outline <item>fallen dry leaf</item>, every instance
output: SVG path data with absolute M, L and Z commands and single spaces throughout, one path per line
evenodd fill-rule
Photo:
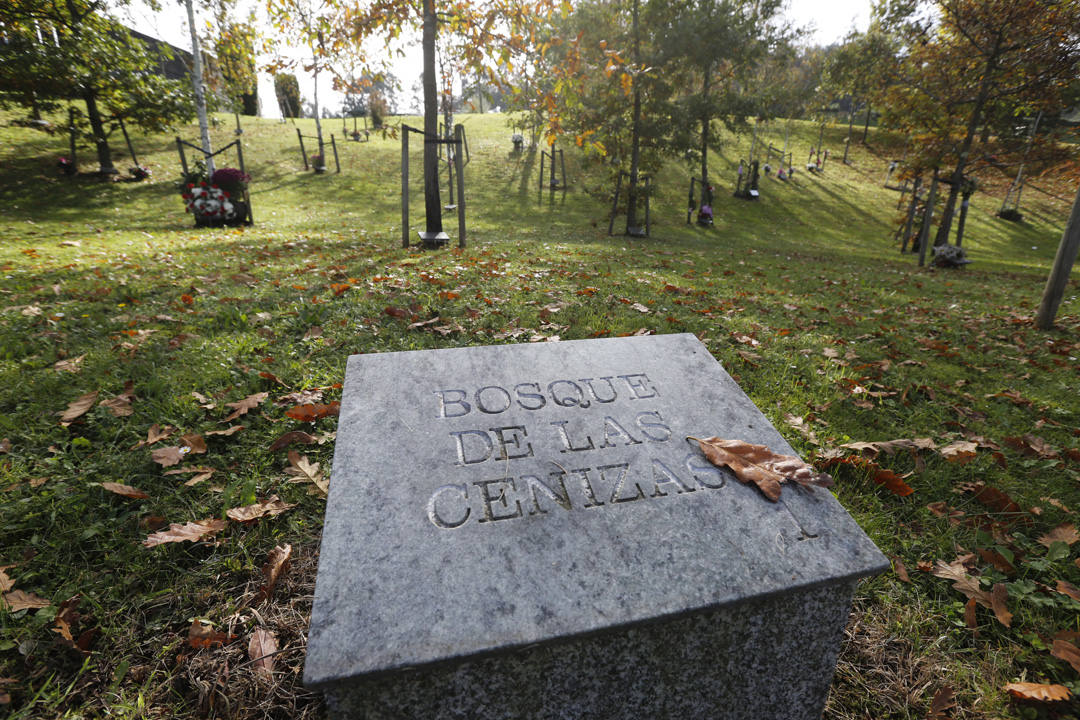
M 126 497 L 134 499 L 145 499 L 150 497 L 148 493 L 131 486 L 112 482 L 102 482 L 101 487 L 110 492 Z
M 191 433 L 193 434 L 186 434 L 181 436 L 181 450 L 186 449 L 185 454 L 204 454 L 208 450 L 204 439 L 200 434 Z
M 295 450 L 289 450 L 288 459 L 290 465 L 285 472 L 294 478 L 291 482 L 312 482 L 324 496 L 328 493 L 328 481 L 323 479 L 319 462 L 311 463 L 307 456 L 300 456 Z
M 268 679 L 273 677 L 273 655 L 278 651 L 277 640 L 273 633 L 259 626 L 254 632 L 248 646 L 248 653 L 253 663 L 256 674 Z
M 205 432 L 206 437 L 215 436 L 223 436 L 227 437 L 237 433 L 245 429 L 245 425 L 234 425 L 236 426 L 231 426 L 223 430 L 213 430 Z
M 876 458 L 879 453 L 883 452 L 891 456 L 898 450 L 908 450 L 915 451 L 923 449 L 932 450 L 937 447 L 931 438 L 916 438 L 914 439 L 899 439 L 888 441 L 846 443 L 840 447 L 856 450 L 872 460 Z
M 208 648 L 214 645 L 224 645 L 236 638 L 230 636 L 223 632 L 215 630 L 212 625 L 197 618 L 193 620 L 189 629 L 188 642 L 189 646 L 196 649 Z
M 125 385 L 124 391 L 120 394 L 112 398 L 99 402 L 100 406 L 107 408 L 115 417 L 124 417 L 131 416 L 134 412 L 131 404 L 135 398 L 133 382 L 130 379 Z
M 1008 575 L 1012 575 L 1016 572 L 1015 568 L 1011 562 L 1000 553 L 992 549 L 978 547 L 976 551 L 983 560 L 989 563 L 1002 572 Z
M 1033 683 L 1009 683 L 1003 688 L 1014 698 L 1025 700 L 1034 700 L 1048 702 L 1067 700 L 1072 696 L 1070 690 L 1062 685 Z
M 46 607 L 51 604 L 49 600 L 40 597 L 32 593 L 28 593 L 21 590 L 13 590 L 2 595 L 4 605 L 12 612 L 28 609 L 37 609 Z
M 1076 672 L 1080 673 L 1080 648 L 1073 644 L 1061 638 L 1056 638 L 1053 643 L 1051 655 L 1068 663 Z
M 233 408 L 233 412 L 224 418 L 222 422 L 230 422 L 238 417 L 244 415 L 251 410 L 256 408 L 269 397 L 269 392 L 260 392 L 249 396 L 239 401 L 231 403 L 226 403 L 226 407 Z
M 270 553 L 267 561 L 261 570 L 266 581 L 260 588 L 255 601 L 261 601 L 267 599 L 271 596 L 276 585 L 281 576 L 288 568 L 291 557 L 292 549 L 290 543 L 283 546 L 276 546 Z
M 931 572 L 934 576 L 944 579 L 953 581 L 953 588 L 987 608 L 992 608 L 993 602 L 990 593 L 981 589 L 978 579 L 968 574 L 962 560 L 957 560 L 952 563 L 946 563 L 939 560 Z
M 285 433 L 272 443 L 268 450 L 275 451 L 294 443 L 301 444 L 314 444 L 318 442 L 316 438 L 308 433 L 301 431 L 291 431 Z
M 167 425 L 163 428 L 155 423 L 149 428 L 146 440 L 140 441 L 130 449 L 137 449 L 144 446 L 154 444 L 171 436 L 177 429 Z
M 1008 611 L 1007 606 L 1008 594 L 1006 585 L 1003 583 L 995 583 L 992 588 L 991 593 L 991 607 L 998 621 L 1006 627 L 1011 627 L 1012 613 Z
M 1045 535 L 1038 538 L 1037 541 L 1047 547 L 1058 541 L 1063 542 L 1070 546 L 1079 540 L 1080 537 L 1074 524 L 1070 523 L 1063 523 L 1055 528 Z
M 894 571 L 900 580 L 905 583 L 910 582 L 910 577 L 904 564 L 900 558 L 895 556 L 892 558 Z
M 6 570 L 16 566 L 13 565 L 8 565 L 0 567 L 0 593 L 5 593 L 11 590 L 14 586 L 14 581 L 6 574 Z
M 743 484 L 754 483 L 768 499 L 774 502 L 779 500 L 782 482 L 793 481 L 805 487 L 818 486 L 828 487 L 834 483 L 828 474 L 820 473 L 797 457 L 775 453 L 763 445 L 755 445 L 741 441 L 714 437 L 703 439 L 689 437 L 697 442 L 709 461 L 718 467 L 729 467 Z
M 99 394 L 97 390 L 82 396 L 71 402 L 65 411 L 60 414 L 61 418 L 61 424 L 66 427 L 90 410 L 94 406 Z
M 927 720 L 941 720 L 947 717 L 946 711 L 955 707 L 956 705 L 954 690 L 949 686 L 942 686 L 935 694 L 931 701 L 927 716 Z
M 958 489 L 965 492 L 971 492 L 977 501 L 994 511 L 1006 514 L 1024 514 L 1023 508 L 1004 492 L 992 486 L 988 486 L 984 482 L 980 482 L 959 485 Z
M 0 442 L 0 454 L 4 454 L 9 453 L 12 447 L 11 442 L 9 438 L 3 438 Z
M 1080 602 L 1080 589 L 1068 582 L 1063 580 L 1058 580 L 1056 588 L 1057 592 L 1065 595 L 1079 602 Z
M 976 615 L 977 602 L 974 598 L 970 598 L 965 605 L 965 611 L 964 616 L 965 620 L 965 624 L 973 633 L 977 638 L 978 634 L 978 625 Z
M 316 403 L 299 405 L 287 410 L 285 414 L 289 417 L 298 420 L 306 422 L 313 422 L 318 419 L 331 415 L 337 415 L 340 411 L 340 402 L 336 401 L 328 404 L 320 404 Z
M 960 440 L 952 443 L 944 447 L 939 450 L 940 454 L 948 461 L 961 464 L 965 464 L 975 458 L 978 443 L 964 440 Z
M 183 459 L 186 453 L 181 447 L 175 446 L 171 446 L 152 450 L 151 457 L 153 461 L 165 467 L 179 464 Z
M 85 354 L 74 358 L 69 358 L 58 361 L 53 365 L 54 370 L 61 372 L 65 372 L 78 373 L 80 370 L 80 365 L 86 356 Z
M 225 521 L 220 519 L 208 519 L 200 521 L 194 521 L 184 524 L 172 523 L 167 530 L 151 534 L 141 543 L 147 548 L 166 543 L 189 541 L 193 542 L 201 540 L 206 536 L 215 534 L 225 528 Z
M 248 506 L 229 509 L 226 513 L 227 517 L 238 522 L 251 522 L 265 516 L 276 516 L 296 506 L 296 504 L 285 503 L 276 494 L 267 499 Z

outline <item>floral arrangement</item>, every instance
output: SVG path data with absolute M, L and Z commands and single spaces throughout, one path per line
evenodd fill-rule
M 232 194 L 238 194 L 247 188 L 248 183 L 251 179 L 249 175 L 236 168 L 228 167 L 217 169 L 213 174 L 210 180 L 210 184 Z
M 187 212 L 192 212 L 197 218 L 226 220 L 235 216 L 235 205 L 230 201 L 228 192 L 216 186 L 204 183 L 198 185 L 190 184 L 187 189 L 182 195 L 186 203 Z
M 310 161 L 312 165 L 315 169 L 325 169 L 324 157 L 322 154 L 316 153 L 311 156 Z
M 137 166 L 129 168 L 129 172 L 135 180 L 140 181 L 148 178 L 151 176 L 151 172 L 146 166 Z
M 66 175 L 70 176 L 75 174 L 77 171 L 77 167 L 73 161 L 65 157 L 60 157 L 57 163 L 57 167 Z

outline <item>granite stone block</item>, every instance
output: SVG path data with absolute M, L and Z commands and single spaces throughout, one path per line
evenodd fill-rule
M 736 438 L 795 453 L 694 335 L 668 335 L 351 356 L 348 361 L 309 638 L 304 682 L 323 691 L 338 718 L 815 718 L 821 714 L 856 579 L 885 570 L 888 562 L 828 491 L 786 487 L 778 504 L 709 464 L 687 436 Z

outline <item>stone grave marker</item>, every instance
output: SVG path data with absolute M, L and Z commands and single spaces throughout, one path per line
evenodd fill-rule
M 309 637 L 304 683 L 325 692 L 333 718 L 741 718 L 794 720 L 820 718 L 857 579 L 886 569 L 889 563 L 827 490 L 786 486 L 777 504 L 707 461 L 687 436 L 718 436 L 767 445 L 777 453 L 795 453 L 697 339 L 687 334 L 359 355 L 348 360 Z

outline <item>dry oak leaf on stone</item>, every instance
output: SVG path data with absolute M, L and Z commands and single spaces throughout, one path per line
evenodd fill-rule
M 1047 702 L 1054 702 L 1071 699 L 1072 694 L 1068 688 L 1062 685 L 1034 683 L 1009 683 L 1004 688 L 1013 698 L 1024 700 L 1033 700 Z
M 166 543 L 190 541 L 194 542 L 202 540 L 204 537 L 215 534 L 225 528 L 225 520 L 211 518 L 199 521 L 192 521 L 185 524 L 171 523 L 168 529 L 151 534 L 141 543 L 147 548 Z
M 251 505 L 229 509 L 226 513 L 227 517 L 235 521 L 245 523 L 251 522 L 266 516 L 276 516 L 296 506 L 296 504 L 285 503 L 276 494 L 269 498 Z
M 692 437 L 688 438 L 697 442 L 708 460 L 718 467 L 729 467 L 743 484 L 755 484 L 770 501 L 777 502 L 781 493 L 781 483 L 791 481 L 805 487 L 817 486 L 828 487 L 834 484 L 830 475 L 818 472 L 796 456 L 777 454 L 764 445 L 755 445 L 742 441 L 714 437 L 703 439 Z

